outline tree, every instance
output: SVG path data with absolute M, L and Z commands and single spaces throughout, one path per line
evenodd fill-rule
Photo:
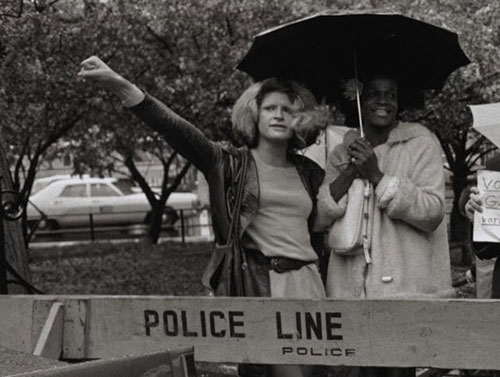
M 4 256 L 2 252 L 2 271 L 0 271 L 2 284 L 6 283 L 9 286 L 4 286 L 0 287 L 3 292 L 7 291 L 11 293 L 28 293 L 32 290 L 24 284 L 31 284 L 31 276 L 28 263 L 28 254 L 26 249 L 21 225 L 19 221 L 7 221 L 4 212 L 8 210 L 7 203 L 15 203 L 10 208 L 17 211 L 18 197 L 10 193 L 14 191 L 13 184 L 10 173 L 10 165 L 8 161 L 4 143 L 0 147 L 0 181 L 2 193 L 2 203 L 4 218 L 0 218 L 3 224 L 1 237 Z M 6 103 L 5 99 L 9 84 L 8 77 L 5 73 L 6 61 L 8 61 L 10 56 L 9 36 L 15 35 L 16 31 L 16 26 L 23 14 L 24 6 L 22 1 L 12 2 L 0 7 L 0 34 L 4 37 L 0 39 L 0 66 L 2 69 L 0 92 L 2 96 L 2 110 L 4 114 L 6 109 L 3 107 Z M 9 134 L 3 126 L 7 123 L 2 121 L 0 130 L 1 140 L 8 140 Z M 7 114 L 6 115 L 2 120 L 6 120 Z
M 26 206 L 40 161 L 51 147 L 64 135 L 79 124 L 89 105 L 81 94 L 84 89 L 75 84 L 75 75 L 78 69 L 78 54 L 84 55 L 74 36 L 84 33 L 86 29 L 95 28 L 96 24 L 83 23 L 75 25 L 72 14 L 64 6 L 64 2 L 39 2 L 25 2 L 21 13 L 18 18 L 6 18 L 0 26 L 0 44 L 2 48 L 2 59 L 0 63 L 1 94 L 0 108 L 2 115 L 0 123 L 9 165 L 14 189 L 20 193 L 23 209 Z M 26 236 L 26 215 L 22 219 Z

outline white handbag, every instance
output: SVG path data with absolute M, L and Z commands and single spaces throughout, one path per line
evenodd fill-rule
M 373 225 L 374 200 L 373 187 L 371 183 L 365 179 L 355 178 L 348 191 L 347 204 L 346 210 L 344 216 L 336 220 L 329 232 L 328 239 L 330 250 L 340 255 L 351 255 L 364 254 L 366 263 L 371 263 L 371 258 L 370 254 Z

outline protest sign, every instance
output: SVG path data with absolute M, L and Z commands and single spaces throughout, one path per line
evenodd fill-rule
M 500 172 L 484 170 L 478 172 L 478 186 L 483 204 L 483 212 L 475 212 L 474 223 L 473 240 L 476 242 L 500 242 Z

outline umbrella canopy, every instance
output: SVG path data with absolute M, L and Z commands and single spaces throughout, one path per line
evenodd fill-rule
M 252 46 L 237 67 L 257 80 L 273 76 L 298 80 L 305 84 L 320 98 L 332 99 L 338 94 L 339 80 L 355 77 L 355 61 L 360 80 L 374 73 L 390 73 L 396 76 L 400 83 L 415 89 L 440 89 L 452 71 L 470 62 L 460 47 L 457 34 L 448 30 L 402 15 L 382 11 L 339 13 L 326 11 L 296 21 L 278 26 L 258 34 L 254 39 Z

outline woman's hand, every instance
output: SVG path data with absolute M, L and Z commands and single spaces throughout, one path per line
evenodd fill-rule
M 123 79 L 119 74 L 114 71 L 97 56 L 92 56 L 84 60 L 80 64 L 81 68 L 77 76 L 81 78 L 85 81 L 86 80 L 92 81 L 96 83 L 109 90 L 113 91 L 114 87 L 119 85 Z
M 86 80 L 94 82 L 105 89 L 110 91 L 119 97 L 125 106 L 132 106 L 141 102 L 144 97 L 144 93 L 133 84 L 114 71 L 97 56 L 92 56 L 81 62 L 81 68 L 77 76 L 85 82 Z
M 355 165 L 362 177 L 369 180 L 375 186 L 379 183 L 383 176 L 383 174 L 379 169 L 377 157 L 369 141 L 364 138 L 359 138 L 348 145 L 348 153 L 351 163 Z
M 465 205 L 465 213 L 468 219 L 472 222 L 474 221 L 474 215 L 475 211 L 477 211 L 481 213 L 483 212 L 482 204 L 483 204 L 481 199 L 480 198 L 480 193 L 478 188 L 476 187 L 471 187 L 470 191 L 471 191 L 469 198 L 469 199 Z
M 342 170 L 335 180 L 329 186 L 330 190 L 330 194 L 335 202 L 340 202 L 339 201 L 348 191 L 354 179 L 358 178 L 359 174 L 358 170 L 353 164 L 349 163 L 346 168 Z

